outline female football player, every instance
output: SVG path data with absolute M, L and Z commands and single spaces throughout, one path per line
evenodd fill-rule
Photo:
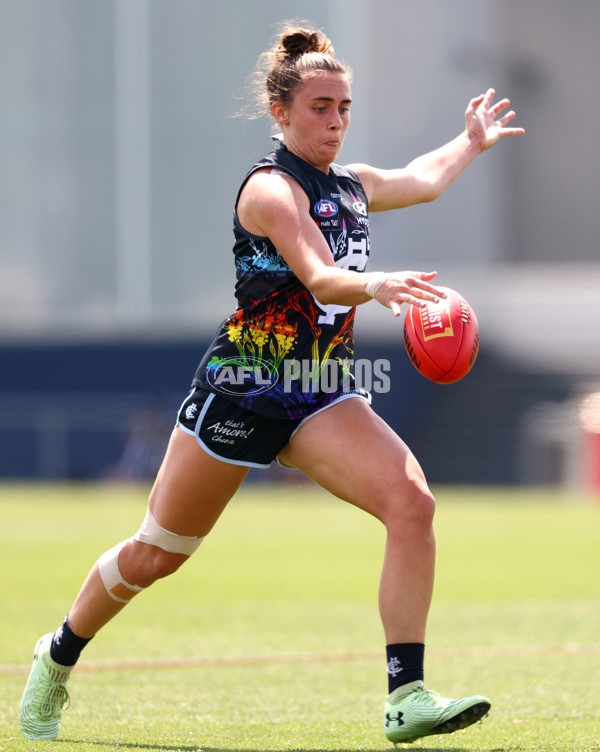
M 352 328 L 356 306 L 375 300 L 398 316 L 404 303 L 421 307 L 444 296 L 434 285 L 435 272 L 365 272 L 369 251 L 369 213 L 401 208 L 436 199 L 479 154 L 505 137 L 525 132 L 509 125 L 515 116 L 506 98 L 494 103 L 493 89 L 469 101 L 465 129 L 453 141 L 399 169 L 379 169 L 362 163 L 343 168 L 336 164 L 351 120 L 351 71 L 337 60 L 328 38 L 315 28 L 287 26 L 258 65 L 265 73 L 259 93 L 281 136 L 278 148 L 251 168 L 243 181 L 236 201 L 234 222 L 237 310 L 219 326 L 214 340 L 195 373 L 191 392 L 182 405 L 163 463 L 150 495 L 147 514 L 136 534 L 103 554 L 92 568 L 62 626 L 39 640 L 19 716 L 24 736 L 36 739 L 55 738 L 68 693 L 65 684 L 86 643 L 142 590 L 178 569 L 202 543 L 251 467 L 267 467 L 273 460 L 300 470 L 330 492 L 382 521 L 388 536 L 378 597 L 387 647 L 388 693 L 384 713 L 384 731 L 391 742 L 404 742 L 469 726 L 487 713 L 491 702 L 478 695 L 459 700 L 445 699 L 426 689 L 422 679 L 425 633 L 434 577 L 434 499 L 418 462 L 401 438 L 371 409 L 369 395 L 354 383 L 352 372 Z

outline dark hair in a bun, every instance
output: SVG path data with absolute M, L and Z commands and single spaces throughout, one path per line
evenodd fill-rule
M 334 55 L 334 50 L 329 40 L 325 35 L 318 31 L 313 31 L 306 29 L 291 29 L 283 33 L 277 48 L 278 53 L 283 52 L 292 59 L 302 55 L 315 52 Z
M 331 72 L 347 76 L 350 81 L 352 76 L 351 69 L 336 59 L 334 49 L 327 36 L 308 22 L 285 22 L 272 47 L 260 56 L 251 86 L 251 93 L 255 102 L 254 115 L 271 114 L 271 106 L 276 100 L 287 106 L 291 102 L 296 91 L 310 75 L 322 72 Z

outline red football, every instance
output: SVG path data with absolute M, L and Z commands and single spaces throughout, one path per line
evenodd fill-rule
M 428 379 L 437 383 L 452 383 L 461 379 L 470 371 L 477 357 L 479 346 L 479 329 L 474 311 L 463 297 L 452 288 L 438 287 L 447 293 L 447 299 L 440 299 L 438 303 L 428 302 L 424 308 L 410 306 L 405 317 L 404 332 L 405 347 L 412 363 L 419 372 Z

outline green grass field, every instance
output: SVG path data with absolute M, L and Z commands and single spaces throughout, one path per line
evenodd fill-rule
M 135 532 L 145 512 L 147 489 L 104 486 L 0 486 L 1 613 L 0 628 L 0 752 L 55 748 L 61 752 L 183 751 L 234 752 L 240 750 L 325 752 L 393 749 L 380 728 L 386 681 L 383 638 L 377 612 L 377 587 L 384 535 L 378 522 L 310 486 L 249 486 L 236 497 L 197 554 L 176 575 L 149 588 L 91 643 L 70 682 L 72 707 L 65 713 L 58 742 L 30 742 L 19 737 L 17 708 L 37 637 L 58 627 L 92 562 L 106 549 Z M 600 504 L 554 492 L 511 489 L 437 488 L 438 575 L 428 637 L 426 681 L 445 696 L 479 693 L 490 696 L 494 706 L 485 722 L 453 735 L 428 738 L 406 748 L 420 750 L 484 750 L 488 752 L 580 752 L 600 749 Z

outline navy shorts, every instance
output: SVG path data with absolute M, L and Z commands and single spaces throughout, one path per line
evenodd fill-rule
M 364 394 L 354 393 L 345 394 L 309 416 L 302 418 L 285 420 L 268 417 L 251 412 L 210 391 L 195 387 L 182 404 L 177 417 L 177 424 L 184 432 L 195 436 L 200 446 L 210 455 L 222 461 L 243 466 L 265 468 L 269 466 L 301 425 L 319 412 L 348 397 L 358 397 L 365 398 Z

